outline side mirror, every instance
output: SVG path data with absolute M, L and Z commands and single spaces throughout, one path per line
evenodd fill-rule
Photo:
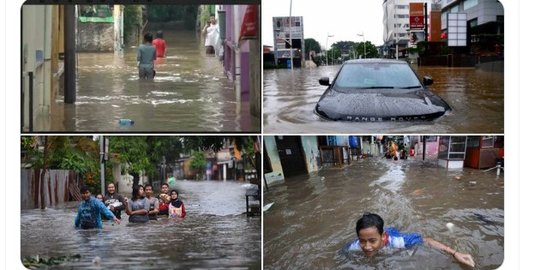
M 325 86 L 329 86 L 330 84 L 330 82 L 329 77 L 323 77 L 319 79 L 319 84 Z
M 429 76 L 424 76 L 423 79 L 423 83 L 425 86 L 432 85 L 433 83 L 433 79 Z

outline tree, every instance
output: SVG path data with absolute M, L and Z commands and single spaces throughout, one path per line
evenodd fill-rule
M 146 5 L 148 20 L 152 22 L 164 22 L 179 21 L 183 21 L 185 27 L 190 29 L 194 29 L 196 24 L 197 18 L 197 14 L 198 6 L 194 5 Z
M 42 173 L 48 170 L 69 170 L 74 171 L 82 177 L 85 184 L 91 188 L 97 188 L 100 181 L 96 181 L 99 173 L 99 149 L 97 143 L 93 141 L 91 137 L 85 136 L 68 137 L 66 136 L 26 136 L 21 138 L 21 161 L 24 168 L 30 167 L 36 169 L 43 169 Z
M 191 160 L 189 166 L 197 172 L 197 176 L 196 179 L 199 180 L 201 175 L 203 171 L 206 167 L 207 162 L 203 151 L 196 151 L 192 153 Z
M 305 52 L 305 59 L 309 59 L 309 54 L 311 51 L 315 51 L 315 53 L 320 53 L 321 51 L 321 47 L 319 43 L 319 42 L 312 38 L 308 38 L 304 40 Z
M 364 57 L 364 42 L 357 43 L 356 47 L 355 45 L 357 55 L 361 56 L 361 58 L 375 58 L 379 57 L 379 52 L 376 46 L 371 43 L 370 41 L 366 41 L 366 46 L 365 51 L 366 53 L 366 57 Z
M 149 146 L 146 137 L 132 136 L 134 137 L 120 136 L 109 137 L 109 142 L 110 152 L 117 154 L 116 158 L 121 162 L 128 165 L 126 169 L 128 173 L 134 177 L 134 185 L 139 184 L 139 173 L 142 172 L 151 173 L 155 172 L 155 168 L 151 162 L 150 163 Z

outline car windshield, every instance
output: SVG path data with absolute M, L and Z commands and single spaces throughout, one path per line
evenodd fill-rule
M 342 68 L 337 78 L 336 77 L 335 87 L 342 88 L 357 88 L 366 89 L 389 88 L 415 88 L 420 87 L 420 82 L 408 64 L 404 63 L 354 63 L 352 64 L 345 64 Z

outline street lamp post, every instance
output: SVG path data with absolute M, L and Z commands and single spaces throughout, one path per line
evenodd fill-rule
M 395 54 L 396 60 L 399 60 L 399 49 L 398 42 L 399 44 L 399 39 L 396 35 L 396 46 L 395 44 L 396 48 L 396 52 Z
M 328 33 L 327 33 L 326 48 L 325 46 L 326 52 L 326 65 L 328 65 L 328 52 L 327 54 L 328 48 L 328 39 L 329 37 L 333 37 L 333 35 L 331 35 Z
M 363 55 L 364 59 L 367 58 L 366 55 L 366 46 L 365 37 L 364 33 L 360 34 L 357 34 L 357 36 L 362 36 L 363 38 L 364 51 Z

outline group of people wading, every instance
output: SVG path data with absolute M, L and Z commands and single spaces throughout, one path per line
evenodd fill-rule
M 160 217 L 177 218 L 184 218 L 186 214 L 184 203 L 180 200 L 179 195 L 177 190 L 169 190 L 169 185 L 166 183 L 162 184 L 159 196 L 154 197 L 152 185 L 148 184 L 144 186 L 138 185 L 133 188 L 131 199 L 126 198 L 116 192 L 116 186 L 111 182 L 107 187 L 107 195 L 97 194 L 94 198 L 88 188 L 84 186 L 80 189 L 83 200 L 78 209 L 77 215 L 75 219 L 75 227 L 83 229 L 103 228 L 103 224 L 102 219 L 112 220 L 119 225 L 123 209 L 129 217 L 129 223 L 145 223 L 151 220 L 156 220 Z

